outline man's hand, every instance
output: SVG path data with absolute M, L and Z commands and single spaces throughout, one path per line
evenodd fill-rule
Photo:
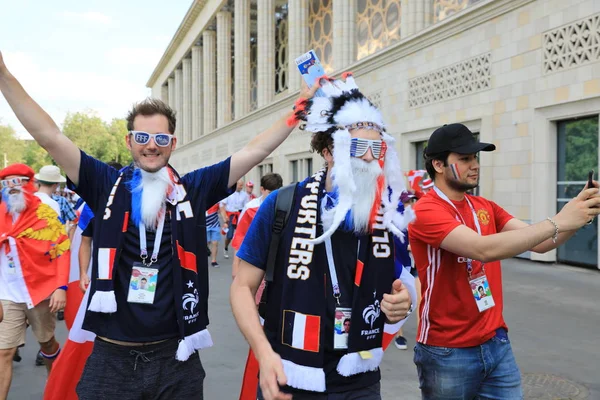
M 600 214 L 600 196 L 598 188 L 597 189 L 598 182 L 594 182 L 595 188 L 581 190 L 578 196 L 569 201 L 554 218 L 555 221 L 561 232 L 575 230 L 580 228 L 591 221 Z
M 272 350 L 269 353 L 259 359 L 260 375 L 260 385 L 264 399 L 267 400 L 288 400 L 292 399 L 292 395 L 283 393 L 278 388 L 287 384 L 287 379 L 284 372 L 282 362 L 280 356 Z
M 90 279 L 86 272 L 80 275 L 80 278 L 79 287 L 82 292 L 85 293 L 89 285 L 90 281 Z
M 384 293 L 381 305 L 381 309 L 385 314 L 389 323 L 395 323 L 405 318 L 410 308 L 411 300 L 408 290 L 398 278 L 393 282 L 392 289 L 392 293 L 390 294 Z
M 52 295 L 49 302 L 50 310 L 53 314 L 54 313 L 64 308 L 64 307 L 66 303 L 66 291 L 63 289 L 56 289 Z

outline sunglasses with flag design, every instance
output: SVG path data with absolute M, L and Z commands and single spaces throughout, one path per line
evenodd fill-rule
M 132 135 L 135 142 L 140 145 L 144 145 L 148 144 L 151 138 L 155 141 L 156 145 L 160 147 L 165 147 L 169 146 L 171 142 L 174 135 L 166 133 L 157 133 L 153 134 L 142 131 L 130 131 L 129 134 Z
M 372 140 L 360 138 L 352 138 L 351 141 L 350 152 L 350 156 L 358 158 L 364 156 L 370 148 L 375 159 L 382 159 L 385 155 L 387 148 L 387 144 L 380 139 L 376 140 Z
M 26 177 L 14 177 L 10 179 L 1 180 L 0 182 L 0 186 L 3 188 L 13 187 L 17 186 L 21 186 L 30 180 Z

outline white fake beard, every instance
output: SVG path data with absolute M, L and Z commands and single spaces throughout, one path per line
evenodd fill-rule
M 377 193 L 377 178 L 381 175 L 382 170 L 377 161 L 367 162 L 357 158 L 351 158 L 350 161 L 354 183 L 359 190 L 360 194 L 358 193 L 353 197 L 351 206 L 352 224 L 353 230 L 358 233 L 367 233 L 370 229 L 369 222 L 371 210 Z M 324 230 L 330 229 L 337 206 L 327 210 L 322 209 L 322 219 Z M 347 184 L 343 180 L 342 185 Z
M 22 190 L 19 190 L 18 193 L 8 194 L 7 204 L 7 208 L 10 214 L 14 216 L 20 214 L 26 207 L 26 201 L 24 193 Z
M 370 228 L 369 223 L 372 208 L 377 192 L 377 178 L 381 175 L 382 170 L 377 160 L 366 162 L 357 158 L 351 158 L 351 165 L 355 184 L 359 191 L 353 200 L 353 204 L 351 209 L 354 231 L 358 233 L 364 233 L 369 232 Z
M 152 231 L 156 230 L 158 220 L 162 208 L 165 204 L 168 189 L 172 184 L 166 167 L 164 167 L 156 172 L 149 172 L 140 169 L 142 179 L 140 184 L 142 192 L 141 199 L 141 217 L 147 229 Z

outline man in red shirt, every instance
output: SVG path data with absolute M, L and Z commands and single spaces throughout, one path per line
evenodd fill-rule
M 529 250 L 541 253 L 554 249 L 566 241 L 580 228 L 600 213 L 600 196 L 597 189 L 585 189 L 555 216 L 531 226 L 513 217 L 494 202 L 465 193 L 478 185 L 479 177 L 478 151 L 495 151 L 494 144 L 480 143 L 463 124 L 449 124 L 437 129 L 431 136 L 424 153 L 427 171 L 435 183 L 434 188 L 415 204 L 416 221 L 409 226 L 409 240 L 422 286 L 422 301 L 420 305 L 420 320 L 414 357 L 417 366 L 423 399 L 470 399 L 479 398 L 512 399 L 522 398 L 520 376 L 507 335 L 507 327 L 502 315 L 503 304 L 500 260 L 515 256 Z M 484 288 L 486 296 L 479 296 L 479 286 Z

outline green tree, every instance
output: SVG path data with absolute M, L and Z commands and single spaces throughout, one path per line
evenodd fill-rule
M 125 139 L 128 132 L 127 129 L 127 123 L 125 119 L 120 119 L 114 118 L 108 126 L 108 130 L 109 134 L 113 137 L 116 143 L 117 149 L 116 154 L 112 159 L 124 165 L 130 164 L 132 160 L 130 152 L 127 147 Z
M 10 125 L 0 125 L 0 167 L 19 162 L 23 162 L 24 145 L 22 141 L 17 138 L 15 130 Z
M 89 110 L 84 112 L 68 113 L 63 124 L 63 133 L 67 136 L 80 148 L 88 154 L 104 162 L 117 161 L 123 164 L 128 164 L 131 159 L 125 143 L 126 123 L 123 119 L 113 119 L 110 124 L 105 123 L 95 112 Z

